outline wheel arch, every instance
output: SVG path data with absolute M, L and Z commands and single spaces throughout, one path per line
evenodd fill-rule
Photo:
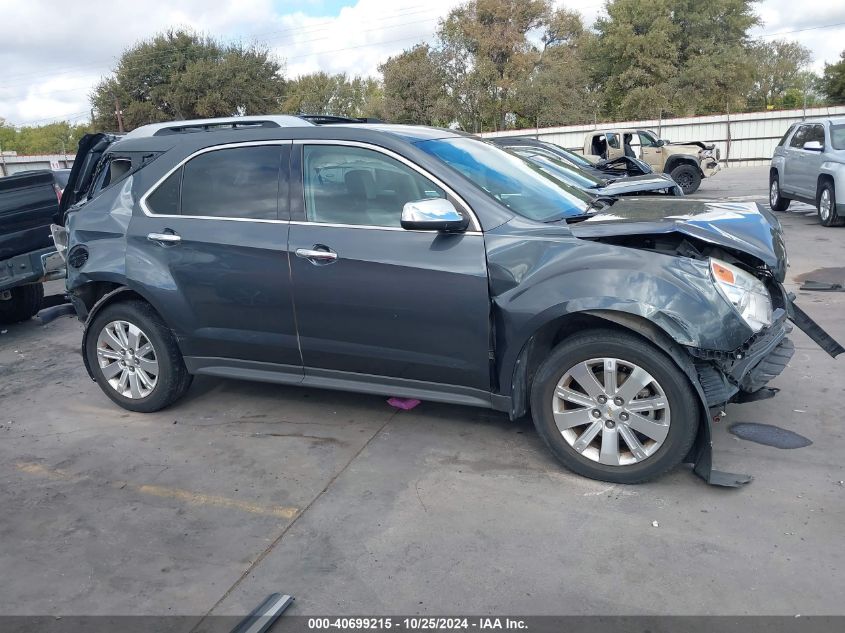
M 667 174 L 677 167 L 684 164 L 689 165 L 697 169 L 703 179 L 704 175 L 698 160 L 689 155 L 681 154 L 683 155 L 672 155 L 667 158 L 663 171 Z
M 161 313 L 151 301 L 140 292 L 128 286 L 112 282 L 99 281 L 90 283 L 78 290 L 85 292 L 78 292 L 74 301 L 75 305 L 80 301 L 87 309 L 84 318 L 84 325 L 81 346 L 82 355 L 85 368 L 90 378 L 95 381 L 92 369 L 89 364 L 87 356 L 85 352 L 91 324 L 96 317 L 105 307 L 119 303 L 135 300 L 145 302 L 161 319 Z
M 531 384 L 542 361 L 553 348 L 568 337 L 588 329 L 615 329 L 638 337 L 662 349 L 683 373 L 698 396 L 699 421 L 696 439 L 690 452 L 684 461 L 709 464 L 711 441 L 710 417 L 706 397 L 699 380 L 695 366 L 689 354 L 660 326 L 640 315 L 608 309 L 591 309 L 563 315 L 548 321 L 539 327 L 524 344 L 516 361 L 510 386 L 511 404 L 510 419 L 516 419 L 528 413 Z

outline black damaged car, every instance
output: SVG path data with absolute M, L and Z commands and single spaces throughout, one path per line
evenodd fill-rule
M 628 484 L 654 478 L 686 460 L 711 484 L 738 485 L 749 477 L 717 472 L 711 468 L 710 423 L 728 403 L 773 394 L 764 386 L 783 370 L 794 349 L 787 336 L 793 321 L 833 356 L 844 350 L 796 307 L 782 285 L 788 260 L 777 220 L 753 204 L 661 199 L 619 199 L 574 195 L 514 155 L 467 135 L 434 128 L 371 124 L 319 126 L 297 117 L 272 116 L 166 123 L 141 127 L 121 138 L 98 134 L 84 138 L 62 204 L 68 227 L 54 232 L 68 263 L 67 287 L 85 327 L 81 348 L 86 369 L 110 399 L 126 409 L 149 413 L 180 399 L 196 374 L 338 389 L 493 408 L 516 419 L 530 412 L 538 432 L 562 464 L 587 477 Z

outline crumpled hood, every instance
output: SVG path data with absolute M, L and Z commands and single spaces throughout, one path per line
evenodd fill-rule
M 707 150 L 711 150 L 715 148 L 715 144 L 706 144 L 702 142 L 698 141 L 692 141 L 688 142 L 670 142 L 666 145 L 675 146 L 696 146 L 702 149 Z
M 746 253 L 760 260 L 768 266 L 779 281 L 783 281 L 786 273 L 787 259 L 781 227 L 776 217 L 767 209 L 755 203 L 648 197 L 644 198 L 623 198 L 586 220 L 570 225 L 571 233 L 580 238 L 587 238 L 629 235 L 652 235 L 678 232 L 710 243 Z
M 662 174 L 644 174 L 646 175 L 632 176 L 613 180 L 602 186 L 596 189 L 605 195 L 620 195 L 628 193 L 665 190 L 666 189 L 677 190 L 675 195 L 683 195 L 677 183 L 669 176 Z

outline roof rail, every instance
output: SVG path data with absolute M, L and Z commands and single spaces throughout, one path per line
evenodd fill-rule
M 303 113 L 296 116 L 317 125 L 337 124 L 350 123 L 383 123 L 385 122 L 377 118 L 367 117 L 349 117 L 318 114 L 307 114 Z
M 126 134 L 123 138 L 129 139 L 178 134 L 237 129 L 294 127 L 309 126 L 313 124 L 297 116 L 285 115 L 269 115 L 265 116 L 242 116 L 176 121 L 144 125 Z

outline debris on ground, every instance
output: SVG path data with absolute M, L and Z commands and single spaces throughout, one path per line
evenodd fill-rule
M 658 521 L 654 520 L 653 522 L 652 520 L 652 527 L 657 528 L 659 527 L 659 525 Z
M 845 290 L 842 284 L 838 283 L 809 280 L 806 280 L 799 288 L 799 290 L 829 292 L 836 292 Z
M 393 407 L 402 410 L 410 410 L 418 406 L 421 402 L 420 400 L 395 397 L 392 397 L 387 400 L 388 404 Z

